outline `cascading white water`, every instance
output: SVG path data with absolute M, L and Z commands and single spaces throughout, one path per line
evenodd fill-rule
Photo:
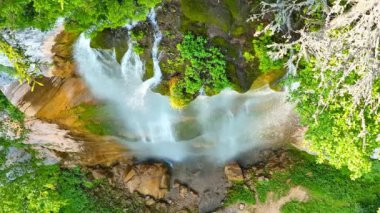
M 286 93 L 276 92 L 266 87 L 259 90 L 249 91 L 243 94 L 227 89 L 212 97 L 200 96 L 184 109 L 180 110 L 173 109 L 170 105 L 168 97 L 152 92 L 151 89 L 161 81 L 161 72 L 158 59 L 158 47 L 162 36 L 155 19 L 155 14 L 153 9 L 148 18 L 154 30 L 154 43 L 152 53 L 152 58 L 154 66 L 154 76 L 144 82 L 142 78 L 144 71 L 144 64 L 133 50 L 133 41 L 129 40 L 129 48 L 119 65 L 111 53 L 98 51 L 90 48 L 90 40 L 81 35 L 75 46 L 74 55 L 81 75 L 95 95 L 100 99 L 109 104 L 123 123 L 125 136 L 121 141 L 139 156 L 144 157 L 161 158 L 178 161 L 197 156 L 206 156 L 213 160 L 225 161 L 235 157 L 240 153 L 264 144 L 272 142 L 282 134 L 281 130 L 287 123 L 292 107 L 286 103 Z

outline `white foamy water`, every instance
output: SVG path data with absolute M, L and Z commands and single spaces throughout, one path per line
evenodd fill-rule
M 162 36 L 157 25 L 153 11 L 148 18 L 154 30 L 154 43 L 152 53 L 152 59 L 154 63 L 154 76 L 146 81 L 141 80 L 145 70 L 144 64 L 137 54 L 133 52 L 133 41 L 129 42 L 129 48 L 119 65 L 111 53 L 90 49 L 90 40 L 81 35 L 75 47 L 74 54 L 80 73 L 93 93 L 111 107 L 115 115 L 122 121 L 125 137 L 119 140 L 131 149 L 140 157 L 162 158 L 177 161 L 200 156 L 221 162 L 229 160 L 248 150 L 276 141 L 285 136 L 283 130 L 288 125 L 292 107 L 286 103 L 286 94 L 282 92 L 275 92 L 268 87 L 240 94 L 227 88 L 219 94 L 211 97 L 205 96 L 200 96 L 184 109 L 180 110 L 173 109 L 170 105 L 168 97 L 152 92 L 151 88 L 157 85 L 161 79 L 161 73 L 158 57 L 158 47 Z

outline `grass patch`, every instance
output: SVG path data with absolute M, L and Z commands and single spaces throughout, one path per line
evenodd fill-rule
M 288 193 L 289 189 L 294 186 L 300 185 L 307 189 L 310 197 L 309 201 L 304 203 L 294 201 L 283 205 L 282 212 L 372 212 L 376 212 L 380 204 L 380 162 L 374 162 L 373 172 L 354 181 L 350 179 L 348 170 L 338 170 L 329 166 L 321 164 L 315 164 L 315 157 L 298 151 L 292 151 L 291 153 L 294 164 L 284 172 L 275 172 L 270 180 L 257 183 L 257 190 L 261 202 L 265 201 L 267 193 L 271 191 L 274 192 L 277 198 Z
M 238 203 L 252 204 L 251 205 L 255 204 L 255 199 L 254 195 L 255 195 L 244 183 L 236 182 L 238 183 L 234 183 L 232 187 L 229 190 L 226 198 L 224 202 L 224 205 L 227 206 Z

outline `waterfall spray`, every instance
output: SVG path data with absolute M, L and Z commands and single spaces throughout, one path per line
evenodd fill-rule
M 243 94 L 227 89 L 212 97 L 200 96 L 185 108 L 181 110 L 173 109 L 170 105 L 169 98 L 154 92 L 150 89 L 158 84 L 162 76 L 158 58 L 158 50 L 162 36 L 156 20 L 155 12 L 153 9 L 148 17 L 154 32 L 154 41 L 152 51 L 152 57 L 154 68 L 154 76 L 146 81 L 141 80 L 145 70 L 143 62 L 133 50 L 133 41 L 129 40 L 129 46 L 120 66 L 113 55 L 106 52 L 100 52 L 90 48 L 90 40 L 81 35 L 75 46 L 74 55 L 80 73 L 93 93 L 100 99 L 112 107 L 123 125 L 125 136 L 120 142 L 126 145 L 140 157 L 161 158 L 178 161 L 201 156 L 221 162 L 232 159 L 241 153 L 258 146 L 272 142 L 276 139 L 281 140 L 282 129 L 288 123 L 288 119 L 293 107 L 286 103 L 286 94 L 282 92 L 276 92 L 267 87 L 256 90 L 249 91 Z

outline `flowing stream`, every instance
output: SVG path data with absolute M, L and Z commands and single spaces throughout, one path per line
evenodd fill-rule
M 129 40 L 129 48 L 119 65 L 112 52 L 101 51 L 90 48 L 90 40 L 81 35 L 75 46 L 74 54 L 80 73 L 92 92 L 100 99 L 107 103 L 117 117 L 121 120 L 124 134 L 120 141 L 142 158 L 158 158 L 179 161 L 200 156 L 210 158 L 210 160 L 222 162 L 229 160 L 246 151 L 275 141 L 284 134 L 282 130 L 289 122 L 289 115 L 293 107 L 286 103 L 286 94 L 282 92 L 276 92 L 267 87 L 256 90 L 252 90 L 242 94 L 227 88 L 219 94 L 211 97 L 205 96 L 200 96 L 184 109 L 180 110 L 173 109 L 170 105 L 169 98 L 151 90 L 155 86 L 159 84 L 162 76 L 158 60 L 159 46 L 162 36 L 156 21 L 154 9 L 147 17 L 154 31 L 154 42 L 152 52 L 152 58 L 154 66 L 154 76 L 146 81 L 141 80 L 145 70 L 144 63 L 133 50 L 134 41 Z

